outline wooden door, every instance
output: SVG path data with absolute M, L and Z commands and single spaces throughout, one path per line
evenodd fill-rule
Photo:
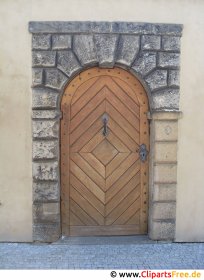
M 137 79 L 126 71 L 119 68 L 109 69 L 92 68 L 78 75 L 67 87 L 62 99 L 61 108 L 63 115 L 61 122 L 61 190 L 62 230 L 64 235 L 78 236 L 95 235 L 122 235 L 143 234 L 147 232 L 147 201 L 148 179 L 148 160 L 142 161 L 139 155 L 140 144 L 145 144 L 149 151 L 149 126 L 147 118 L 148 102 L 145 90 Z

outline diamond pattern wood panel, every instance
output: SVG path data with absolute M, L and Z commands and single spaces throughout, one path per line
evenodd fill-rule
M 146 94 L 142 86 L 137 79 L 127 72 L 119 68 L 105 69 L 94 68 L 84 72 L 76 77 L 66 88 L 61 105 L 63 116 L 61 123 L 61 151 L 62 211 L 62 223 L 63 235 L 124 235 L 145 233 L 147 229 L 147 203 L 148 163 L 140 162 L 138 151 L 140 144 L 144 143 L 149 147 L 149 130 L 147 118 L 148 102 Z M 104 124 L 103 117 L 105 113 L 108 117 L 108 132 L 106 136 L 103 135 Z

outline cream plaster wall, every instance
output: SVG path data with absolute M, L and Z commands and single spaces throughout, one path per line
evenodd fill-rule
M 171 23 L 183 23 L 184 27 L 182 42 L 181 71 L 181 93 L 180 108 L 183 113 L 183 117 L 179 122 L 178 168 L 177 208 L 176 241 L 204 241 L 204 179 L 203 175 L 204 157 L 204 131 L 203 127 L 204 113 L 202 106 L 204 102 L 203 86 L 204 68 L 204 37 L 203 33 L 204 27 L 204 0 L 198 0 L 80 0 L 0 0 L 0 204 L 0 241 L 32 241 L 32 214 L 31 161 L 31 93 L 30 87 L 31 83 L 31 36 L 28 32 L 28 21 L 48 20 L 71 21 L 81 21 L 85 20 L 100 21 L 125 21 Z

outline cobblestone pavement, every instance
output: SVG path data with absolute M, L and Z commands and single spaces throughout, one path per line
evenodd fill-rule
M 6 243 L 0 243 L 0 269 L 204 269 L 204 243 L 176 243 L 154 242 L 147 240 L 124 237 L 121 238 L 108 237 L 104 238 L 75 238 L 63 240 L 52 244 Z

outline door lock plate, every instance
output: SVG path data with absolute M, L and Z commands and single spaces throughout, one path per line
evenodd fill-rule
M 145 144 L 141 144 L 139 148 L 139 152 L 140 160 L 143 162 L 145 162 L 147 159 L 148 152 L 146 148 L 146 145 Z

